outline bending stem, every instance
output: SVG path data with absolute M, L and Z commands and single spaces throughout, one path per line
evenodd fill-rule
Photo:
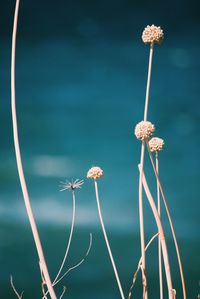
M 118 273 L 114 260 L 112 253 L 107 236 L 101 211 L 100 200 L 99 201 L 98 185 L 96 180 L 94 180 L 95 186 L 96 199 L 97 203 L 98 211 L 101 224 L 103 232 L 104 237 L 108 251 L 109 255 L 112 265 L 114 271 L 118 286 L 122 299 L 126 299 L 125 298 L 122 288 Z
M 162 196 L 165 207 L 169 221 L 170 226 L 174 242 L 177 256 L 179 267 L 180 274 L 181 278 L 183 294 L 183 298 L 185 299 L 187 298 L 186 291 L 184 275 L 183 268 L 181 260 L 180 252 L 176 236 L 174 227 L 170 213 L 166 198 L 164 192 L 159 175 L 156 170 L 156 168 L 149 146 L 147 142 L 147 146 L 149 154 L 149 155 L 154 172 L 159 184 L 159 188 Z
M 72 190 L 72 199 L 73 203 L 72 220 L 70 234 L 66 250 L 64 257 L 59 270 L 53 282 L 53 286 L 54 285 L 58 278 L 63 268 L 69 252 L 70 247 L 73 234 L 75 221 L 76 204 L 75 192 L 76 191 Z
M 12 39 L 11 74 L 11 107 L 12 111 L 13 133 L 15 150 L 17 165 L 18 172 L 23 195 L 25 204 L 33 235 L 35 243 L 39 258 L 40 263 L 49 292 L 52 299 L 57 299 L 56 295 L 53 288 L 44 256 L 42 246 L 40 240 L 39 235 L 33 214 L 30 201 L 23 170 L 19 142 L 18 135 L 17 118 L 16 113 L 15 82 L 15 68 L 16 46 L 16 42 L 17 28 L 18 18 L 19 6 L 20 0 L 16 0 L 15 13 L 14 17 L 13 30 Z

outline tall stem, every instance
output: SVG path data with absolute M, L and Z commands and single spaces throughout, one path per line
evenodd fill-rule
M 146 92 L 145 102 L 144 117 L 144 121 L 147 121 L 148 108 L 149 98 L 150 87 L 151 77 L 152 64 L 153 52 L 153 46 L 154 48 L 153 42 L 150 46 L 149 60 L 148 71 L 147 81 Z
M 19 142 L 18 135 L 17 118 L 16 114 L 15 93 L 15 67 L 16 45 L 16 40 L 17 30 L 18 18 L 19 6 L 20 0 L 16 0 L 15 13 L 14 17 L 13 30 L 12 39 L 11 74 L 11 104 L 12 114 L 13 130 L 14 142 L 16 157 L 17 165 L 19 176 L 21 186 L 25 205 L 30 223 L 35 243 L 38 254 L 39 260 L 48 290 L 52 299 L 57 299 L 56 295 L 52 286 L 51 280 L 49 275 L 47 266 L 45 260 L 42 247 L 40 240 L 39 235 L 32 211 L 31 205 L 24 175 L 22 163 Z
M 72 222 L 71 227 L 70 234 L 66 250 L 64 257 L 59 270 L 53 282 L 53 286 L 54 285 L 59 277 L 60 274 L 63 268 L 69 252 L 70 247 L 73 234 L 75 221 L 76 205 L 75 191 L 73 189 L 72 192 L 72 197 L 73 205 L 72 210 L 73 208 L 72 215 Z
M 150 151 L 148 143 L 147 142 L 147 146 L 149 155 L 154 172 L 159 185 L 159 188 L 162 196 L 166 211 L 168 217 L 171 230 L 175 246 L 177 256 L 179 267 L 180 274 L 181 278 L 182 288 L 183 294 L 183 298 L 186 299 L 187 297 L 186 293 L 186 289 L 184 275 L 183 268 L 181 260 L 180 252 L 176 236 L 174 227 L 169 209 L 164 191 L 162 186 L 161 181 L 154 162 L 151 151 Z
M 159 276 L 160 294 L 160 299 L 163 299 L 163 285 L 162 268 L 162 261 L 161 246 L 161 242 L 160 237 L 159 235 L 158 242 L 158 254 L 159 272 Z M 160 194 L 159 183 L 157 179 L 157 205 L 158 213 L 161 219 L 161 209 L 160 198 Z M 158 174 L 159 172 L 159 164 L 158 155 L 158 151 L 156 151 L 156 168 Z
M 139 215 L 140 229 L 140 233 L 141 251 L 141 259 L 142 267 L 144 271 L 145 274 L 146 272 L 146 265 L 145 246 L 144 228 L 144 224 L 143 205 L 143 194 L 142 182 L 143 176 L 144 160 L 145 144 L 143 140 L 141 147 L 141 157 L 140 159 L 141 171 L 139 174 Z M 148 299 L 147 286 L 144 286 L 144 282 L 146 281 L 146 276 L 145 278 L 142 271 L 143 290 L 144 291 L 145 289 L 145 298 Z
M 96 180 L 94 180 L 95 187 L 95 191 L 97 204 L 98 210 L 100 221 L 102 227 L 103 233 L 107 248 L 112 265 L 117 282 L 120 293 L 122 299 L 125 299 L 124 293 L 122 288 L 118 273 L 115 263 L 112 253 L 107 236 L 101 211 L 100 201 L 99 198 L 98 185 Z
M 164 263 L 168 289 L 168 295 L 169 299 L 174 299 L 174 290 L 172 286 L 171 274 L 169 261 L 167 248 L 164 231 L 157 209 L 152 196 L 149 189 L 145 176 L 144 172 L 143 175 L 143 184 L 145 192 L 153 213 L 158 229 L 160 237 L 162 249 Z M 139 164 L 139 171 L 141 171 L 141 168 Z
M 146 273 L 146 265 L 145 248 L 144 223 L 143 208 L 142 181 L 144 163 L 145 143 L 146 142 L 142 141 L 141 149 L 141 153 L 140 160 L 141 170 L 139 178 L 139 211 L 140 231 L 141 251 L 142 265 L 145 275 Z M 147 83 L 146 90 L 145 102 L 144 115 L 144 121 L 148 120 L 147 119 L 148 108 L 149 98 L 150 87 L 151 75 L 152 66 L 153 50 L 153 42 L 150 46 L 149 60 L 148 69 Z M 146 288 L 145 295 L 145 299 L 148 299 L 148 290 L 146 285 L 145 290 Z M 143 282 L 146 281 L 146 277 L 142 274 Z M 143 285 L 143 292 L 144 290 L 144 283 Z

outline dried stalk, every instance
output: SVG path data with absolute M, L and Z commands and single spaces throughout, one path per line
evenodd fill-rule
M 146 272 L 146 264 L 145 249 L 145 245 L 144 226 L 143 205 L 143 200 L 142 191 L 143 193 L 142 186 L 142 182 L 144 163 L 145 143 L 146 142 L 142 141 L 141 150 L 140 163 L 141 167 L 141 171 L 139 177 L 139 211 L 140 231 L 141 250 L 142 262 L 142 269 L 143 267 L 145 274 Z M 149 98 L 150 87 L 151 77 L 152 64 L 153 52 L 153 42 L 150 46 L 149 62 L 148 69 L 148 73 L 146 91 L 145 103 L 144 114 L 144 121 L 148 120 L 147 119 L 148 108 Z M 146 294 L 145 299 L 148 299 L 148 290 L 146 287 Z M 144 282 L 144 277 L 142 279 Z
M 103 219 L 101 209 L 99 197 L 98 186 L 96 178 L 94 181 L 95 187 L 95 191 L 97 204 L 100 221 L 102 227 L 103 233 L 107 248 L 108 252 L 112 265 L 117 282 L 120 293 L 122 299 L 125 299 L 124 293 L 122 288 L 120 280 L 117 269 L 115 263 L 110 246 L 107 235 L 105 228 Z
M 74 228 L 75 221 L 76 205 L 76 201 L 75 192 L 76 191 L 72 190 L 72 200 L 73 204 L 72 211 L 72 220 L 70 234 L 66 250 L 63 260 L 56 276 L 54 280 L 53 279 L 53 284 L 54 286 L 59 277 L 60 273 L 61 273 L 67 258 L 69 251 L 72 239 Z
M 44 256 L 42 247 L 34 217 L 32 210 L 28 192 L 25 179 L 22 162 L 18 134 L 18 130 L 17 121 L 16 108 L 15 85 L 15 67 L 16 45 L 16 40 L 17 30 L 18 18 L 19 6 L 20 0 L 16 0 L 15 13 L 14 17 L 13 30 L 12 39 L 11 74 L 11 104 L 12 112 L 13 132 L 15 151 L 16 155 L 17 167 L 21 186 L 25 204 L 32 231 L 37 251 L 42 270 L 50 295 L 52 299 L 57 299 L 56 295 L 53 288 Z
M 169 299 L 174 299 L 174 290 L 172 286 L 171 274 L 167 248 L 166 243 L 165 236 L 161 220 L 160 219 L 157 209 L 152 196 L 149 189 L 145 176 L 144 172 L 143 175 L 143 184 L 146 195 L 152 210 L 157 226 L 158 229 L 161 242 L 163 258 L 164 262 L 166 277 L 167 282 L 168 292 Z M 141 168 L 139 164 L 139 171 L 141 171 Z
M 158 255 L 159 273 L 159 277 L 160 295 L 160 299 L 163 299 L 163 285 L 162 268 L 162 258 L 161 245 L 161 241 L 159 236 L 158 241 Z M 160 196 L 160 192 L 158 178 L 157 181 L 157 205 L 158 213 L 161 219 L 161 211 Z M 159 164 L 158 155 L 158 151 L 156 151 L 156 168 L 158 174 L 159 172 Z
M 137 275 L 139 271 L 141 268 L 141 263 L 142 259 L 141 257 L 138 263 L 138 266 L 136 272 L 134 274 L 131 287 L 130 286 L 129 292 L 128 299 L 130 299 L 132 295 L 132 291 L 136 281 L 137 277 Z M 146 246 L 145 248 L 145 252 L 146 252 L 148 248 L 153 241 L 159 234 L 160 233 L 156 233 L 150 240 Z
M 168 217 L 171 230 L 175 246 L 177 256 L 179 267 L 180 274 L 181 278 L 182 288 L 183 294 L 183 298 L 185 299 L 187 298 L 186 291 L 184 275 L 183 268 L 181 260 L 180 252 L 176 236 L 174 227 L 167 202 L 166 197 L 164 193 L 160 178 L 155 165 L 152 155 L 151 151 L 150 151 L 148 143 L 147 142 L 147 146 L 149 155 L 154 172 L 159 185 L 159 188 L 162 196 L 166 211 Z

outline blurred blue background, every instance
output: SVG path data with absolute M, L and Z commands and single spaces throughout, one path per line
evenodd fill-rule
M 72 205 L 70 192 L 59 192 L 59 182 L 66 179 L 86 177 L 87 170 L 94 165 L 102 167 L 106 176 L 99 182 L 101 202 L 108 234 L 126 296 L 140 256 L 138 205 L 138 175 L 137 166 L 140 156 L 140 145 L 134 136 L 134 125 L 143 118 L 144 102 L 149 48 L 141 42 L 141 33 L 147 24 L 161 25 L 166 35 L 162 46 L 156 46 L 153 59 L 153 68 L 149 112 L 149 118 L 157 127 L 157 136 L 165 139 L 166 149 L 160 156 L 160 174 L 164 185 L 180 246 L 189 298 L 197 298 L 199 290 L 199 172 L 200 162 L 199 157 L 200 83 L 200 40 L 199 1 L 155 1 L 137 0 L 68 1 L 30 1 L 21 1 L 18 30 L 16 75 L 18 124 L 24 168 L 34 211 L 51 275 L 55 276 L 65 249 L 70 228 Z M 10 100 L 10 65 L 12 25 L 15 1 L 0 0 L 0 117 L 2 125 L 0 131 L 0 299 L 16 298 L 9 284 L 9 275 L 13 275 L 16 288 L 25 291 L 24 298 L 41 298 L 40 277 L 37 256 L 25 210 L 17 172 L 12 136 Z M 60 295 L 63 284 L 67 286 L 66 298 L 82 298 L 107 299 L 120 297 L 102 235 L 96 207 L 93 182 L 86 180 L 82 190 L 77 192 L 77 204 L 76 227 L 69 257 L 66 268 L 74 264 L 83 257 L 89 243 L 89 232 L 93 232 L 93 247 L 87 260 L 80 268 L 69 274 L 56 290 Z M 150 298 L 158 297 L 158 282 L 157 245 L 155 241 L 147 255 L 148 275 Z M 163 211 L 163 219 L 166 229 L 174 286 L 177 290 L 177 298 L 182 298 L 180 281 L 175 252 L 166 217 Z M 145 203 L 145 228 L 147 240 L 155 233 L 156 229 L 149 206 Z M 155 182 L 151 168 L 146 155 L 146 171 L 154 195 Z M 133 297 L 141 298 L 140 276 Z

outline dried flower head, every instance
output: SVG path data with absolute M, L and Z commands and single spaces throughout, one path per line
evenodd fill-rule
M 60 191 L 68 190 L 73 191 L 76 189 L 80 189 L 84 182 L 85 181 L 77 179 L 74 181 L 72 180 L 71 182 L 67 180 L 65 182 L 61 182 L 60 188 L 61 187 L 62 189 Z
M 153 44 L 155 43 L 160 44 L 162 41 L 164 37 L 164 35 L 163 31 L 160 26 L 151 25 L 151 26 L 148 25 L 144 30 L 142 34 L 142 39 L 145 44 L 149 44 L 147 43 Z
M 155 127 L 151 122 L 147 121 L 142 121 L 138 123 L 135 128 L 135 134 L 137 138 L 138 139 L 142 141 L 143 141 L 147 140 L 151 138 L 155 130 Z
M 160 138 L 156 137 L 153 137 L 149 142 L 149 147 L 151 152 L 157 152 L 162 150 L 164 146 L 164 140 Z
M 102 175 L 103 177 L 103 170 L 99 167 L 92 167 L 92 169 L 91 167 L 87 173 L 87 178 L 93 179 L 95 180 L 101 177 Z

